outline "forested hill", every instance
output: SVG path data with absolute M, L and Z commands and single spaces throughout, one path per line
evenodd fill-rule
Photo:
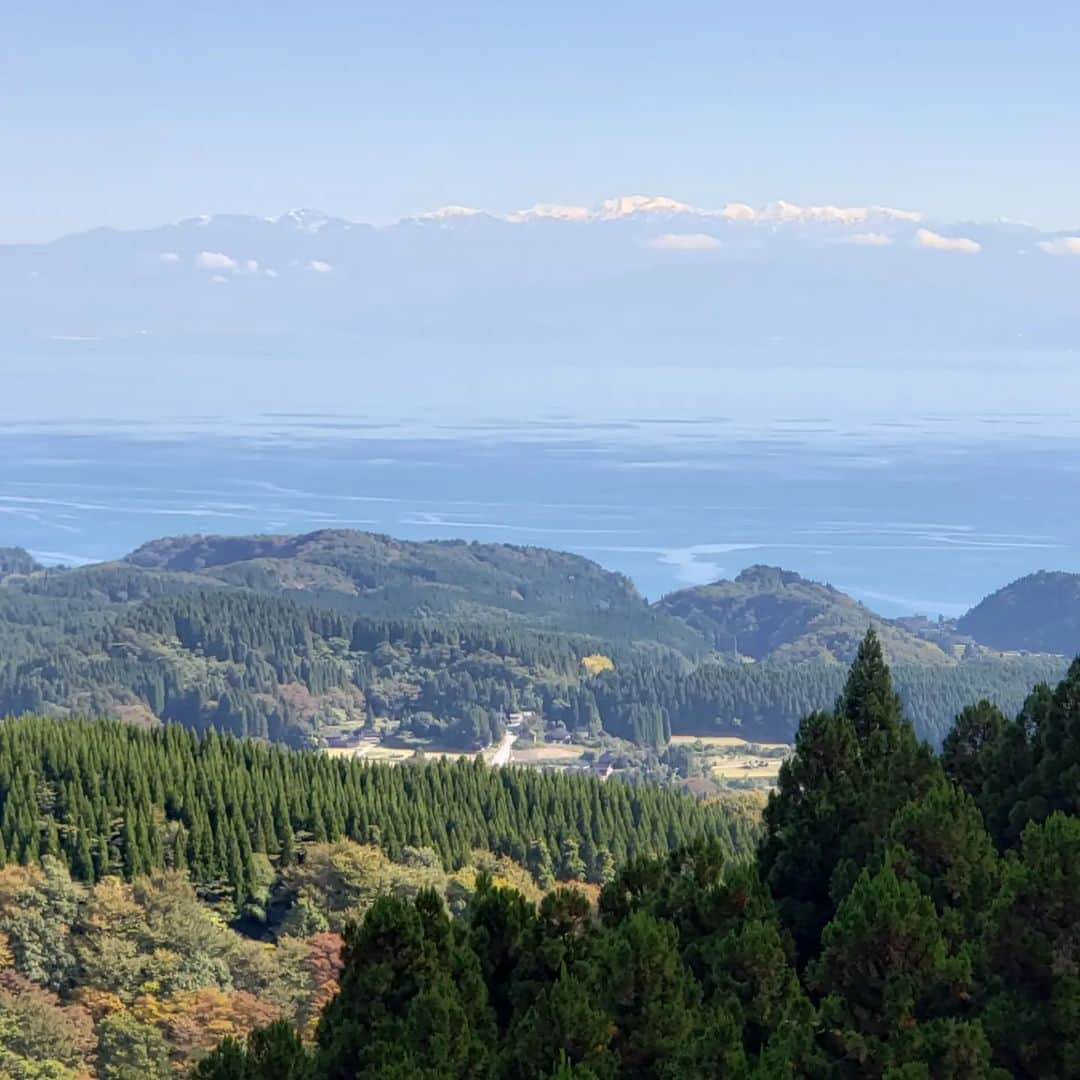
M 705 644 L 679 620 L 652 610 L 629 579 L 580 556 L 544 548 L 451 541 L 410 542 L 352 530 L 327 530 L 296 537 L 265 536 L 243 537 L 197 536 L 167 538 L 149 543 L 127 556 L 126 563 L 146 569 L 195 573 L 211 580 L 264 592 L 302 595 L 302 599 L 370 616 L 396 619 L 437 617 L 513 615 L 535 625 L 615 639 L 660 642 L 691 654 L 704 651 Z
M 1022 650 L 1072 655 L 1080 652 L 1080 574 L 1042 571 L 1019 579 L 986 598 L 958 620 L 958 629 L 992 647 L 1005 650 Z
M 717 652 L 759 660 L 771 659 L 785 663 L 823 661 L 850 662 L 863 636 L 872 625 L 878 633 L 883 646 L 892 663 L 949 664 L 954 658 L 935 642 L 926 640 L 877 615 L 836 588 L 808 580 L 795 573 L 780 568 L 756 565 L 743 571 L 733 580 L 690 588 L 667 595 L 656 605 L 659 610 L 682 620 L 699 632 Z
M 408 742 L 471 750 L 499 739 L 512 712 L 535 712 L 551 727 L 595 741 L 605 734 L 661 750 L 672 734 L 735 734 L 758 741 L 788 741 L 801 714 L 832 704 L 858 637 L 874 624 L 896 669 L 900 692 L 921 733 L 937 742 L 960 707 L 984 696 L 1015 713 L 1032 683 L 1060 678 L 1066 661 L 1055 655 L 1001 655 L 944 623 L 909 628 L 880 618 L 838 591 L 775 568 L 756 567 L 732 581 L 681 591 L 650 607 L 625 578 L 577 556 L 533 548 L 453 542 L 407 543 L 369 534 L 335 531 L 300 537 L 183 537 L 153 542 L 119 562 L 69 569 L 41 569 L 23 552 L 8 553 L 0 589 L 0 714 L 31 712 L 60 716 L 109 716 L 150 724 L 163 720 L 304 746 L 388 728 Z
M 262 591 L 302 589 L 364 597 L 367 613 L 403 616 L 428 605 L 440 610 L 455 603 L 476 603 L 527 614 L 547 614 L 554 611 L 637 610 L 647 606 L 629 580 L 579 556 L 538 548 L 474 544 L 463 541 L 408 542 L 374 534 L 345 530 L 328 530 L 301 536 L 181 536 L 152 541 L 129 555 L 125 561 L 141 568 L 198 573 Z
M 777 567 L 753 566 L 733 580 L 678 591 L 649 606 L 628 579 L 580 556 L 542 548 L 449 541 L 411 542 L 350 530 L 328 530 L 297 537 L 182 536 L 153 541 L 127 556 L 126 562 L 147 569 L 185 572 L 262 592 L 284 593 L 368 615 L 393 618 L 510 613 L 538 625 L 622 641 L 645 640 L 669 645 L 692 657 L 708 651 L 783 662 L 835 661 L 849 664 L 866 629 L 874 625 L 892 662 L 949 663 L 953 659 L 939 645 L 877 615 L 834 587 L 814 582 Z

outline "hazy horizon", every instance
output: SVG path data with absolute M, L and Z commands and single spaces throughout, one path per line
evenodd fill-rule
M 509 211 L 546 201 L 590 205 L 620 192 L 665 194 L 702 206 L 729 202 L 907 206 L 942 220 L 1028 220 L 1052 229 L 1080 228 L 1080 149 L 1064 134 L 1073 127 L 1078 101 L 1074 48 L 1080 16 L 1057 8 L 1052 18 L 979 10 L 978 15 L 917 6 L 901 15 L 877 14 L 844 2 L 821 12 L 737 13 L 693 1 L 664 7 L 547 4 L 543 9 L 510 9 L 483 1 L 452 11 L 426 1 L 391 10 L 324 2 L 313 19 L 249 2 L 152 11 L 122 2 L 100 11 L 66 1 L 8 12 L 5 59 L 9 108 L 0 113 L 0 139 L 13 148 L 0 183 L 0 242 L 42 240 L 101 225 L 144 227 L 208 212 L 280 213 L 289 207 L 314 206 L 354 218 L 387 222 L 451 203 Z
M 0 115 L 0 137 L 17 150 L 0 180 L 0 463 L 0 541 L 86 558 L 111 557 L 174 526 L 302 530 L 368 504 L 371 527 L 408 536 L 450 535 L 591 549 L 653 594 L 765 559 L 832 581 L 889 610 L 956 611 L 1015 576 L 1043 566 L 1080 570 L 1079 541 L 1057 507 L 1071 503 L 1080 459 L 1080 148 L 1066 136 L 1080 104 L 1072 47 L 1080 16 L 871 15 L 846 3 L 814 16 L 734 15 L 709 6 L 506 9 L 484 2 L 452 13 L 426 3 L 385 11 L 329 3 L 311 20 L 247 4 L 152 12 L 123 4 L 104 12 L 68 3 L 12 13 L 7 29 L 12 108 Z M 205 507 L 192 493 L 208 487 L 244 511 Z M 267 483 L 307 493 L 277 507 Z M 484 505 L 472 517 L 451 511 L 473 500 Z M 606 523 L 593 501 L 624 516 Z

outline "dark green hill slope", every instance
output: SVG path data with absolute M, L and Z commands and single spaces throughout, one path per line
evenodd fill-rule
M 647 605 L 629 580 L 579 556 L 540 548 L 455 541 L 409 542 L 375 534 L 345 530 L 329 530 L 296 537 L 270 536 L 238 537 L 201 536 L 168 538 L 143 545 L 125 560 L 142 568 L 195 573 L 264 591 L 330 591 L 363 598 L 365 609 L 374 614 L 393 606 L 395 615 L 415 614 L 427 604 L 442 610 L 450 603 L 483 605 L 521 614 L 609 611 L 638 612 Z
M 733 656 L 790 663 L 819 661 L 850 662 L 868 628 L 874 626 L 892 663 L 950 664 L 954 659 L 938 646 L 888 622 L 834 587 L 810 581 L 795 573 L 769 566 L 752 566 L 732 580 L 681 590 L 662 599 L 656 607 L 682 620 L 702 634 L 716 651 Z
M 541 632 L 504 621 L 470 622 L 372 619 L 295 603 L 288 598 L 220 587 L 193 590 L 189 576 L 125 568 L 131 601 L 97 605 L 80 596 L 58 598 L 0 589 L 0 714 L 33 711 L 60 714 L 117 716 L 140 721 L 171 720 L 199 730 L 210 728 L 305 745 L 328 726 L 426 714 L 438 719 L 444 735 L 462 748 L 481 746 L 498 737 L 509 711 L 542 708 L 544 699 L 584 677 L 580 660 L 603 645 L 586 637 Z
M 629 579 L 581 556 L 537 547 L 448 541 L 413 542 L 352 530 L 327 530 L 296 537 L 272 536 L 236 537 L 202 536 L 176 537 L 150 542 L 128 556 L 126 561 L 139 568 L 189 573 L 261 592 L 291 594 L 302 601 L 374 617 L 423 618 L 514 616 L 539 627 L 586 633 L 627 644 L 634 640 L 666 645 L 692 656 L 708 651 L 702 637 L 662 611 L 651 609 Z
M 1001 650 L 1045 652 L 1074 656 L 1080 652 L 1080 574 L 1041 571 L 1014 581 L 981 601 L 958 621 L 958 629 L 985 644 Z

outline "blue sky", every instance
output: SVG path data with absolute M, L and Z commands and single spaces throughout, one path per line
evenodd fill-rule
M 1080 227 L 1080 83 L 1076 63 L 1080 26 L 1078 9 L 1027 4 L 1022 18 L 992 4 L 912 6 L 904 17 L 866 15 L 867 5 L 816 5 L 814 18 L 775 5 L 769 17 L 737 14 L 748 5 L 694 4 L 319 3 L 60 3 L 7 5 L 0 43 L 0 241 L 40 240 L 94 225 L 143 226 L 204 212 L 278 213 L 292 206 L 314 206 L 362 220 L 384 221 L 452 202 L 508 210 L 545 200 L 589 204 L 622 192 L 660 193 L 703 205 L 772 201 L 909 206 L 951 221 L 1011 216 L 1054 228 Z

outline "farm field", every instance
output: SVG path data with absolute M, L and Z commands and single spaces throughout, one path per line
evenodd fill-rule
M 691 746 L 697 743 L 701 743 L 707 748 L 742 748 L 759 747 L 765 751 L 774 750 L 789 749 L 789 745 L 784 743 L 758 742 L 753 742 L 734 736 L 708 736 L 686 735 L 673 735 L 670 740 L 672 745 L 678 746 L 683 745 Z
M 573 744 L 559 744 L 555 745 L 543 745 L 519 749 L 515 747 L 512 757 L 513 763 L 527 765 L 566 765 L 580 760 L 586 748 L 582 746 Z
M 741 786 L 768 787 L 775 785 L 781 765 L 792 750 L 787 744 L 751 742 L 734 736 L 704 736 L 681 735 L 672 737 L 671 745 L 698 749 L 705 773 L 716 780 Z

